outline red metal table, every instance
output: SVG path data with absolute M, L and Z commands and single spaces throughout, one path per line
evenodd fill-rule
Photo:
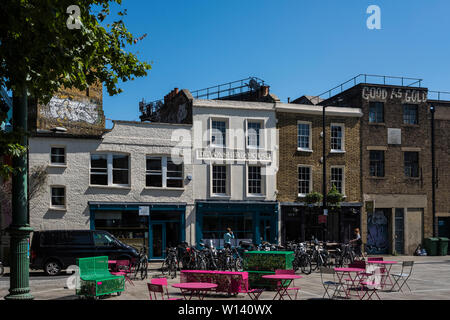
M 393 265 L 399 263 L 396 261 L 388 261 L 380 260 L 376 260 L 374 261 L 368 261 L 367 264 L 376 265 L 383 268 L 384 270 L 383 275 L 382 273 L 381 287 L 384 289 L 386 285 L 386 281 L 389 280 L 392 290 L 393 282 L 390 276 L 390 271 Z
M 287 292 L 288 288 L 292 282 L 296 279 L 300 279 L 303 277 L 301 276 L 289 274 L 276 274 L 272 275 L 266 275 L 261 277 L 267 279 L 272 279 L 277 281 L 277 292 L 273 299 L 274 300 L 276 300 L 277 296 L 279 296 L 279 300 L 284 300 L 283 297 L 287 295 L 291 300 L 290 296 Z
M 366 271 L 365 269 L 361 268 L 352 268 L 345 267 L 341 268 L 334 268 L 336 275 L 341 286 L 343 288 L 346 295 L 346 299 L 350 297 L 350 290 L 351 288 L 355 288 L 356 285 L 359 285 L 360 275 L 360 273 L 362 273 Z M 343 279 L 344 275 L 348 276 L 348 281 L 343 281 Z M 346 286 L 346 288 L 344 288 L 344 283 Z
M 194 295 L 198 296 L 199 300 L 203 300 L 206 293 L 212 289 L 217 288 L 217 284 L 210 283 L 194 282 L 187 282 L 189 283 L 184 283 L 172 284 L 172 287 L 177 288 L 179 288 L 185 299 L 185 300 L 191 300 Z M 188 299 L 186 293 L 190 291 L 189 299 Z

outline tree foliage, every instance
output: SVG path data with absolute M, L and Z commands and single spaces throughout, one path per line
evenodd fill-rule
M 26 89 L 29 94 L 43 103 L 47 103 L 55 92 L 62 87 L 84 90 L 89 86 L 99 82 L 103 83 L 110 96 L 120 93 L 119 83 L 147 75 L 147 71 L 151 69 L 150 64 L 139 61 L 136 55 L 126 51 L 127 47 L 146 37 L 135 38 L 127 29 L 123 19 L 126 14 L 126 10 L 119 12 L 117 17 L 110 17 L 112 22 L 105 26 L 106 19 L 110 14 L 110 4 L 121 4 L 122 0 L 1 0 L 0 5 L 0 85 L 16 94 Z M 82 28 L 70 29 L 67 24 L 72 12 L 67 13 L 67 8 L 74 4 L 80 8 L 79 20 Z M 0 151 L 8 152 L 8 145 L 14 145 L 14 137 L 0 133 Z M 6 112 L 0 112 L 0 123 L 6 118 Z M 9 148 L 15 154 L 22 149 Z

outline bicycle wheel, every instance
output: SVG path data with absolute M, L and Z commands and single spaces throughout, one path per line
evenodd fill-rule
M 144 258 L 142 260 L 141 265 L 140 276 L 141 280 L 147 279 L 148 271 L 148 259 L 145 255 Z
M 320 258 L 317 253 L 314 253 L 310 259 L 311 263 L 311 267 L 312 271 L 316 271 L 318 268 L 320 264 L 319 259 L 320 261 Z
M 162 264 L 161 271 L 163 275 L 167 275 L 169 271 L 169 268 L 168 261 L 169 260 L 165 259 Z
M 141 261 L 139 260 L 136 265 L 135 267 L 134 278 L 135 279 L 137 279 L 137 277 L 140 271 L 141 267 Z
M 175 261 L 173 259 L 170 264 L 169 271 L 169 275 L 173 280 L 176 276 L 177 270 L 177 266 Z
M 312 270 L 312 267 L 310 257 L 306 255 L 303 255 L 300 259 L 300 267 L 303 274 L 311 274 Z
M 3 265 L 0 265 L 0 276 L 2 276 L 4 272 L 4 268 Z
M 241 258 L 237 258 L 235 261 L 235 271 L 238 272 L 242 272 L 244 268 L 243 267 L 243 262 Z

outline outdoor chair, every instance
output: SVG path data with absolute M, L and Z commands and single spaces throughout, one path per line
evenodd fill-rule
M 125 281 L 129 283 L 134 286 L 134 284 L 130 277 L 130 276 L 133 272 L 131 264 L 132 263 L 128 260 L 118 260 L 116 264 L 116 272 L 111 272 L 111 274 L 116 275 L 120 275 L 125 277 Z
M 411 289 L 407 283 L 408 280 L 412 273 L 413 265 L 414 265 L 414 261 L 404 261 L 402 264 L 402 269 L 400 273 L 392 274 L 391 275 L 394 279 L 394 283 L 392 287 L 392 291 L 394 291 L 395 286 L 398 286 L 398 291 L 404 292 L 402 290 L 402 288 L 405 284 L 412 293 Z
M 258 300 L 260 296 L 264 291 L 264 289 L 259 288 L 255 289 L 251 289 L 247 287 L 248 288 L 243 289 L 241 288 L 238 293 L 240 293 L 247 294 L 250 298 L 252 300 Z
M 147 283 L 149 294 L 150 300 L 159 300 L 158 298 L 159 294 L 161 296 L 161 300 L 165 300 L 164 297 L 164 290 L 163 285 L 159 284 L 155 284 Z M 181 300 L 183 299 L 177 298 L 170 298 L 168 295 L 167 300 Z
M 275 274 L 281 274 L 294 275 L 295 273 L 296 272 L 292 269 L 286 269 L 288 270 L 282 269 L 276 269 L 275 272 Z M 302 288 L 298 287 L 289 287 L 285 290 L 291 291 L 295 291 L 295 300 L 297 300 L 297 297 L 299 290 Z M 280 281 L 278 284 L 278 285 L 283 286 L 285 286 L 285 282 L 284 281 Z M 289 298 L 292 300 L 292 299 L 288 292 L 286 292 Z M 294 280 L 292 280 L 290 284 L 294 284 Z
M 164 289 L 164 287 L 165 287 L 167 295 L 168 299 L 169 298 L 168 285 L 167 278 L 163 278 L 165 277 L 161 278 L 152 278 L 151 280 L 151 284 L 162 285 Z
M 366 280 L 368 281 L 363 281 L 359 284 L 361 284 L 361 290 L 365 292 L 364 293 L 360 298 L 362 300 L 364 300 L 365 297 L 367 297 L 367 300 L 372 300 L 373 295 L 374 295 L 379 299 L 377 300 L 381 300 L 377 292 L 381 284 L 374 281 L 372 281 Z
M 336 273 L 334 269 L 332 268 L 324 267 L 320 267 L 320 271 L 321 281 L 323 286 L 325 290 L 324 294 L 322 298 L 325 298 L 326 294 L 331 300 L 335 297 L 337 292 L 339 292 L 342 285 L 341 283 L 336 281 Z M 331 296 L 329 292 L 330 290 L 334 290 Z M 325 279 L 325 275 L 327 275 L 330 279 Z

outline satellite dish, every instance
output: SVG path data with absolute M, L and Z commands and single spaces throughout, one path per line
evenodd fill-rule
M 257 81 L 253 78 L 249 81 L 249 86 L 252 90 L 256 90 L 259 89 L 260 86 Z

